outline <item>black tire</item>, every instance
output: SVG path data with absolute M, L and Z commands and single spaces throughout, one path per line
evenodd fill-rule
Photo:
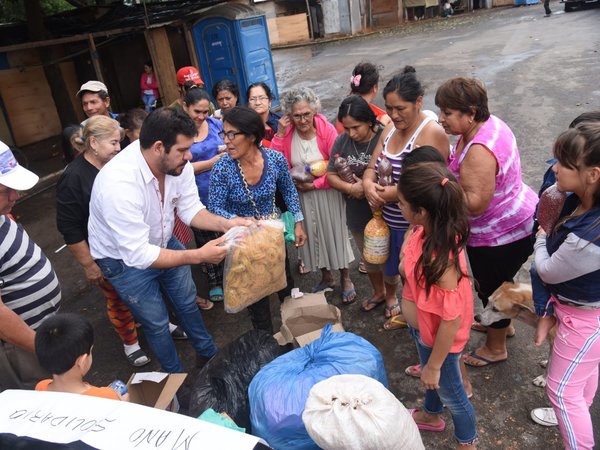
M 571 12 L 579 6 L 579 3 L 573 2 L 569 2 L 564 4 L 564 11 L 567 12 Z

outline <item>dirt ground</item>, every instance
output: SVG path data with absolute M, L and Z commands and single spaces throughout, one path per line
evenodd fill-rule
M 507 122 L 515 132 L 521 153 L 524 180 L 537 190 L 555 137 L 575 117 L 582 112 L 600 108 L 600 91 L 598 87 L 600 28 L 600 8 L 592 8 L 544 18 L 542 5 L 495 9 L 417 23 L 363 37 L 329 43 L 274 51 L 280 95 L 294 85 L 310 86 L 320 96 L 325 114 L 331 119 L 335 116 L 339 102 L 347 94 L 349 77 L 354 64 L 365 59 L 382 65 L 382 85 L 406 64 L 413 65 L 426 87 L 425 107 L 437 111 L 432 102 L 436 87 L 449 77 L 457 75 L 475 76 L 485 81 L 489 91 L 491 111 Z M 473 401 L 477 414 L 481 449 L 560 449 L 562 443 L 557 429 L 538 426 L 529 419 L 531 408 L 549 405 L 544 390 L 533 386 L 531 380 L 543 372 L 537 363 L 547 357 L 548 349 L 533 347 L 533 330 L 517 321 L 517 335 L 508 342 L 509 361 L 494 366 L 469 370 L 475 393 Z M 96 333 L 94 364 L 88 381 L 103 386 L 116 378 L 127 379 L 132 370 L 126 361 L 119 342 L 106 317 L 104 301 L 100 293 L 87 285 L 82 272 L 67 250 L 55 252 L 63 243 L 56 229 L 54 189 L 50 188 L 18 204 L 14 211 L 31 236 L 46 252 L 60 278 L 63 291 L 63 310 L 81 312 L 93 322 Z M 383 353 L 391 391 L 409 408 L 423 401 L 419 381 L 404 374 L 404 368 L 417 362 L 416 349 L 406 330 L 383 331 L 383 309 L 364 314 L 357 304 L 342 308 L 339 288 L 327 294 L 330 302 L 341 307 L 346 330 L 359 334 L 375 345 Z M 214 309 L 202 315 L 218 346 L 222 346 L 252 327 L 245 312 L 234 315 L 225 313 L 218 303 Z M 442 433 L 422 433 L 426 447 L 433 449 L 454 448 L 451 425 Z M 356 260 L 351 264 L 352 276 L 361 300 L 370 294 L 367 276 L 359 274 Z M 185 367 L 192 368 L 194 361 L 193 351 L 187 342 L 176 342 Z M 319 281 L 316 274 L 296 275 L 296 285 L 306 292 Z M 55 170 L 56 162 L 33 161 L 32 168 L 44 175 Z M 596 426 L 596 441 L 600 440 L 600 410 L 597 400 L 592 407 L 592 417 Z M 474 332 L 468 347 L 477 348 L 485 336 Z M 143 369 L 159 369 L 156 359 Z M 563 6 L 552 1 L 551 8 L 560 12 Z M 278 303 L 273 300 L 273 310 L 278 311 Z M 207 295 L 200 281 L 200 293 Z M 528 279 L 523 270 L 519 278 Z

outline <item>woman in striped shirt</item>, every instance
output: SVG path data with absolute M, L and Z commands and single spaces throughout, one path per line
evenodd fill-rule
M 397 290 L 400 280 L 398 269 L 400 251 L 405 233 L 409 225 L 398 207 L 397 185 L 404 156 L 417 147 L 428 145 L 437 149 L 446 161 L 449 149 L 449 141 L 444 131 L 430 115 L 422 110 L 424 90 L 416 76 L 415 68 L 407 65 L 401 74 L 394 76 L 385 87 L 383 93 L 387 113 L 392 121 L 384 130 L 363 177 L 365 192 L 369 204 L 373 210 L 382 210 L 384 219 L 390 228 L 391 233 L 389 257 L 384 267 L 385 301 L 385 316 L 387 320 L 384 324 L 384 329 L 391 330 L 407 326 L 401 314 L 401 306 L 397 296 Z M 384 157 L 393 165 L 392 186 L 382 186 L 378 183 L 379 167 Z M 363 303 L 362 310 L 369 311 L 383 303 L 370 300 Z

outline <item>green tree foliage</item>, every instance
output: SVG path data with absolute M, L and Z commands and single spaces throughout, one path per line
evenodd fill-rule
M 26 21 L 24 2 L 27 1 L 39 1 L 44 15 L 50 15 L 69 10 L 74 9 L 74 6 L 66 0 L 0 0 L 0 23 L 22 22 Z

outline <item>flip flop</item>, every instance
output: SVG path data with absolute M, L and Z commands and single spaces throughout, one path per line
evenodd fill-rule
M 420 378 L 421 374 L 421 368 L 420 364 L 416 364 L 408 367 L 405 370 L 405 374 L 416 378 Z
M 306 268 L 302 260 L 298 260 L 298 273 L 302 275 L 309 273 L 310 273 L 310 271 L 306 269 Z
M 358 269 L 359 273 L 363 274 L 367 274 L 368 272 L 367 273 L 366 267 L 363 261 L 361 261 L 358 266 Z
M 372 298 L 368 300 L 367 299 L 366 305 L 364 302 L 361 306 L 362 311 L 367 312 L 371 311 L 377 307 L 381 305 L 385 304 L 385 299 L 376 300 Z
M 214 303 L 211 301 L 203 298 L 199 296 L 196 296 L 196 300 L 195 300 L 197 307 L 203 311 L 207 311 L 210 310 L 214 307 Z
M 329 282 L 331 283 L 325 282 L 321 282 L 314 287 L 313 288 L 312 293 L 316 293 L 324 291 L 332 291 L 335 286 L 334 282 Z
M 383 325 L 384 330 L 389 331 L 393 330 L 406 328 L 408 327 L 407 322 L 402 319 L 401 319 L 399 315 L 397 315 L 388 319 Z
M 135 367 L 141 367 L 149 363 L 151 360 L 146 354 L 143 350 L 139 349 L 129 355 L 126 355 L 127 358 L 129 363 Z
M 342 292 L 342 305 L 348 305 L 352 304 L 356 302 L 356 292 L 354 288 Z M 350 298 L 350 300 L 347 299 Z
M 219 286 L 214 288 L 209 291 L 209 295 L 210 301 L 215 302 L 222 302 L 224 298 L 224 293 L 222 287 Z
M 417 408 L 411 408 L 413 409 L 408 409 L 408 411 L 415 422 L 419 430 L 437 432 L 444 432 L 446 425 L 445 419 L 440 418 L 440 424 L 435 426 L 430 424 L 418 423 L 414 418 L 414 414 L 420 410 Z
M 476 354 L 474 349 L 462 357 L 465 365 L 472 367 L 484 367 L 497 364 L 502 362 L 507 361 L 508 357 L 500 360 L 491 360 Z M 480 361 L 485 364 L 477 364 L 469 363 L 466 359 L 466 357 L 470 357 L 476 360 Z
M 390 306 L 386 305 L 385 308 L 385 316 L 388 320 L 396 316 L 401 313 L 401 308 L 400 304 L 398 300 L 396 300 L 396 303 Z M 393 311 L 396 309 L 400 310 L 397 314 L 393 314 Z

